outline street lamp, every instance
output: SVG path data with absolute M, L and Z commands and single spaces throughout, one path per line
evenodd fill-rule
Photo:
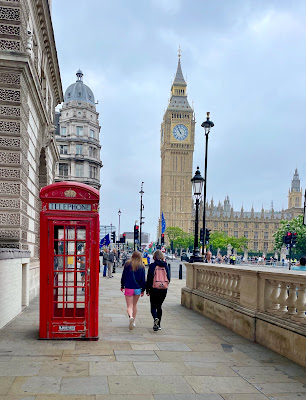
M 119 251 L 119 247 L 120 245 L 119 246 L 120 238 L 120 221 L 121 211 L 119 208 L 118 213 L 119 220 L 118 229 L 118 249 Z
M 201 257 L 200 252 L 198 246 L 198 218 L 199 200 L 201 196 L 204 180 L 201 175 L 199 168 L 197 166 L 197 170 L 194 176 L 191 180 L 192 184 L 193 194 L 196 200 L 195 226 L 194 245 L 193 254 L 190 258 L 191 263 L 192 262 L 202 262 L 203 258 Z
M 203 232 L 205 237 L 206 229 L 205 231 L 206 225 L 206 196 L 207 176 L 207 160 L 208 142 L 208 138 L 210 131 L 210 130 L 214 125 L 214 124 L 210 119 L 210 112 L 207 112 L 207 119 L 201 125 L 204 129 L 206 139 L 205 158 L 204 182 L 204 186 L 203 207 Z M 204 249 L 204 242 L 203 244 L 203 251 Z
M 142 182 L 141 185 L 141 191 L 139 192 L 141 196 L 140 209 L 140 224 L 139 239 L 139 243 L 140 251 L 142 251 L 141 248 L 142 244 L 141 239 L 142 241 L 142 227 L 144 216 L 143 218 L 142 214 L 144 207 L 142 200 L 143 194 L 144 194 L 143 187 L 144 182 Z

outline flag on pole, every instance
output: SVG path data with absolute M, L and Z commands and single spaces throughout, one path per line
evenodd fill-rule
M 99 247 L 102 248 L 103 246 L 107 246 L 111 243 L 110 242 L 109 234 L 107 234 L 102 240 L 101 238 L 100 245 Z
M 162 229 L 161 233 L 163 234 L 165 232 L 166 226 L 165 217 L 164 219 L 163 211 L 162 214 L 162 218 L 161 225 Z

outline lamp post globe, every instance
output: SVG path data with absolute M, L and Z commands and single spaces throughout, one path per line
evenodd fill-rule
M 204 129 L 206 141 L 205 152 L 205 158 L 204 179 L 204 185 L 203 206 L 203 232 L 205 232 L 206 226 L 206 199 L 207 179 L 207 161 L 208 143 L 208 139 L 211 128 L 214 127 L 214 123 L 210 120 L 210 112 L 207 112 L 207 116 L 206 121 L 204 121 L 201 125 Z M 203 249 L 204 251 L 204 247 L 203 245 Z
M 192 184 L 193 192 L 196 202 L 195 203 L 196 208 L 195 211 L 195 224 L 194 245 L 193 254 L 190 258 L 190 262 L 202 262 L 203 258 L 201 257 L 200 252 L 198 246 L 198 220 L 199 200 L 201 196 L 204 180 L 200 172 L 199 167 L 197 167 L 197 170 L 194 176 L 191 180 Z

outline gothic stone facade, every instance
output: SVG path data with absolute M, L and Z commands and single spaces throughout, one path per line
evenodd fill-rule
M 161 125 L 161 140 L 160 144 L 161 154 L 161 185 L 160 206 L 159 237 L 161 233 L 161 216 L 163 212 L 168 227 L 173 226 L 177 226 L 186 232 L 190 231 L 192 224 L 192 197 L 191 184 L 193 161 L 195 122 L 194 113 L 187 100 L 187 86 L 182 73 L 180 59 L 180 55 L 175 78 L 171 88 L 171 97 Z
M 59 68 L 55 46 L 49 3 L 45 0 L 0 0 L 0 189 L 0 247 L 25 249 L 30 251 L 31 261 L 30 267 L 31 299 L 37 294 L 39 271 L 39 213 L 40 209 L 39 192 L 41 187 L 53 182 L 55 163 L 59 156 L 54 137 L 54 107 L 63 100 Z
M 241 211 L 234 211 L 230 204 L 230 201 L 227 195 L 222 206 L 220 202 L 216 207 L 212 199 L 210 204 L 206 203 L 206 215 L 207 227 L 211 232 L 220 231 L 225 232 L 228 236 L 235 237 L 246 237 L 248 240 L 248 249 L 255 252 L 270 253 L 274 252 L 274 240 L 273 235 L 278 229 L 282 220 L 291 220 L 297 216 L 303 214 L 303 208 L 301 208 L 302 200 L 302 189 L 300 185 L 300 181 L 298 172 L 296 169 L 291 184 L 291 189 L 289 189 L 288 206 L 287 210 L 275 211 L 273 205 L 269 211 L 263 209 L 259 212 L 255 212 L 252 206 L 251 211 L 245 211 L 242 206 Z M 203 210 L 201 210 L 200 226 L 202 220 Z

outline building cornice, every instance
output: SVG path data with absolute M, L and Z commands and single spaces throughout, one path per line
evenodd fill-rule
M 57 104 L 63 103 L 63 94 L 59 66 L 54 35 L 53 27 L 52 23 L 50 10 L 47 1 L 43 0 L 36 0 L 36 7 L 39 20 L 44 43 L 47 54 L 50 71 L 53 83 L 53 88 L 56 96 Z

